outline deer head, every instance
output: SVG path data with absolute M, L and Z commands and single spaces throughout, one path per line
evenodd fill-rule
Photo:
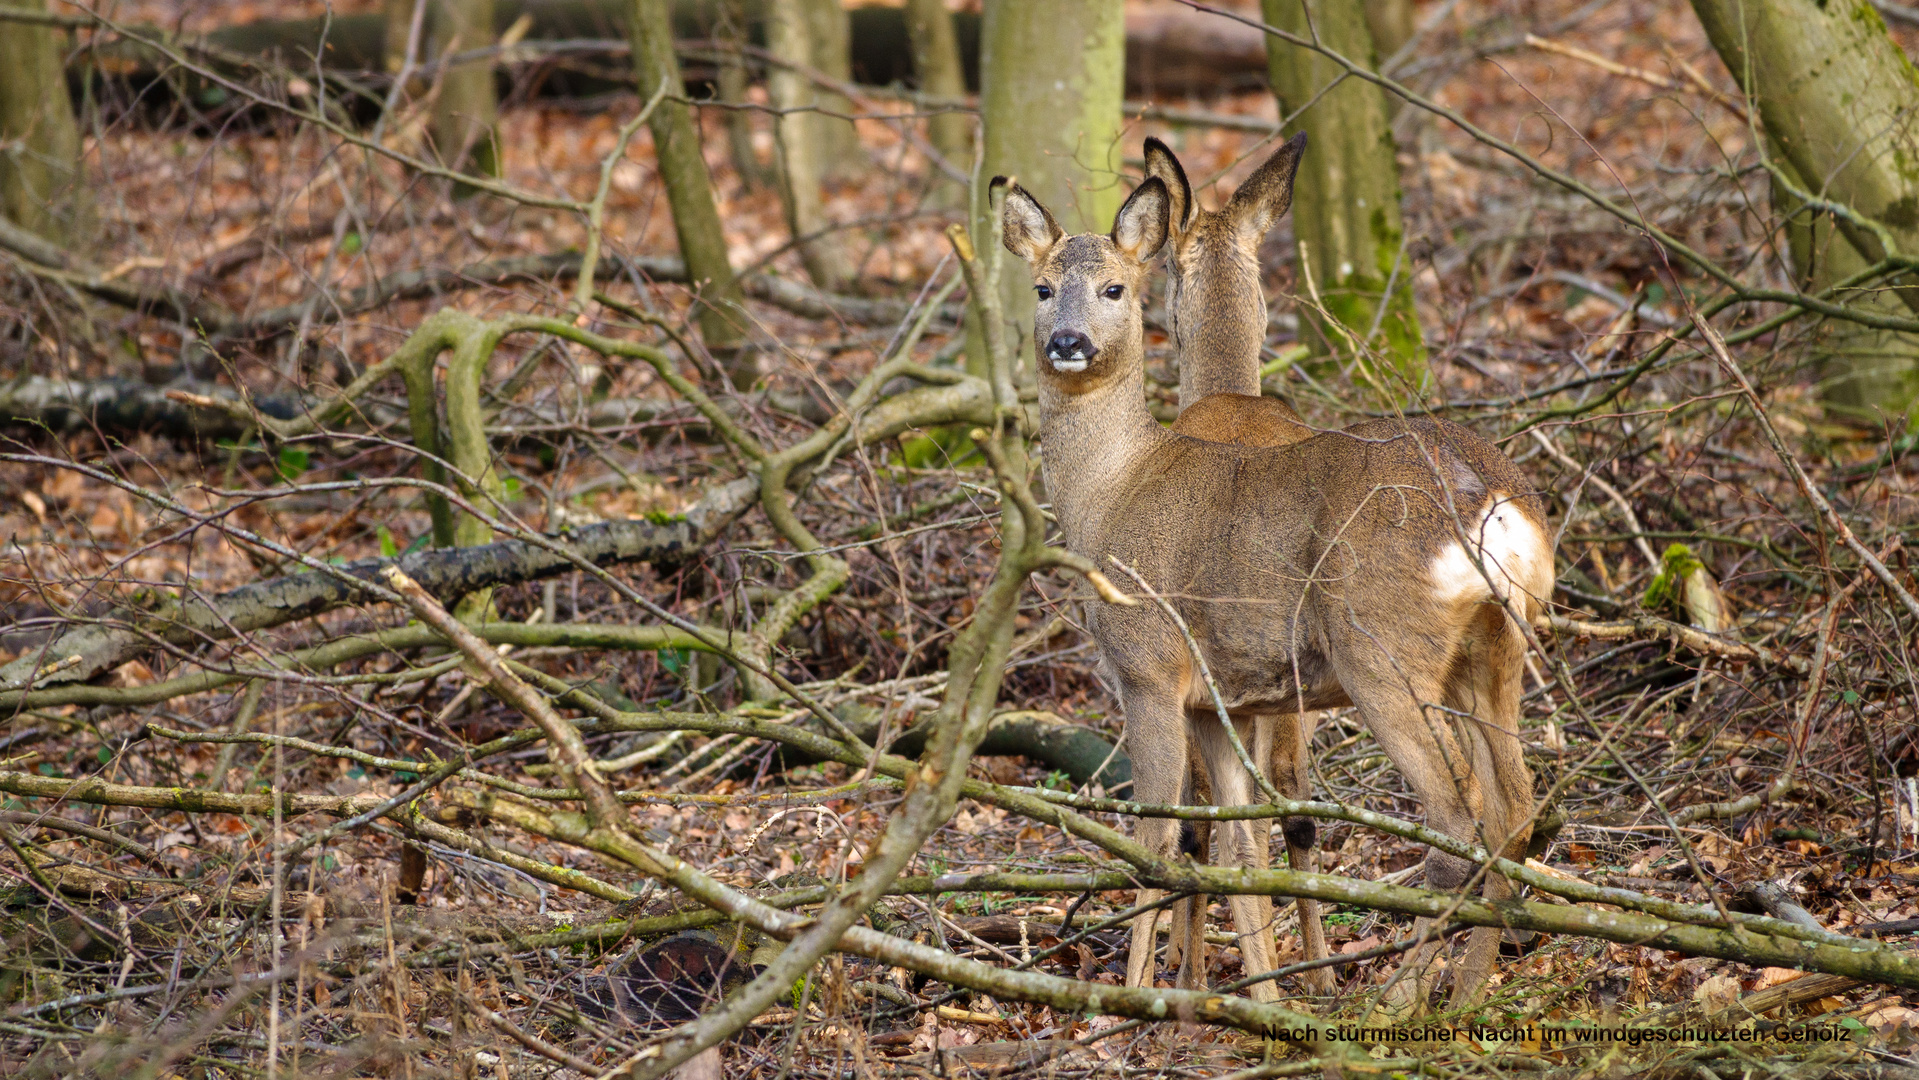
M 1259 353 L 1265 339 L 1267 314 L 1257 252 L 1266 234 L 1290 208 L 1294 179 L 1308 140 L 1302 132 L 1281 146 L 1237 189 L 1223 208 L 1211 212 L 1200 208 L 1181 164 L 1171 150 L 1156 137 L 1145 140 L 1147 175 L 1165 184 L 1171 199 L 1167 321 L 1180 356 L 1180 405 L 1182 409 L 1209 395 L 1221 393 L 1259 395 Z
M 1067 236 L 1044 207 L 1016 183 L 1008 187 L 1002 211 L 1004 247 L 1026 262 L 1032 273 L 1038 300 L 1034 337 L 1040 370 L 1057 389 L 1079 394 L 1134 374 L 1143 355 L 1141 298 L 1151 262 L 1167 240 L 1171 202 L 1165 183 L 1151 178 L 1134 190 L 1118 213 L 1111 234 Z M 993 180 L 994 187 L 1008 184 L 1002 176 Z

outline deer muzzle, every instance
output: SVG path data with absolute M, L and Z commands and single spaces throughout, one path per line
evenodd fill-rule
M 1093 358 L 1098 354 L 1099 350 L 1084 333 L 1071 330 L 1060 330 L 1052 334 L 1048 342 L 1046 354 L 1055 369 L 1062 372 L 1076 373 L 1085 371 Z

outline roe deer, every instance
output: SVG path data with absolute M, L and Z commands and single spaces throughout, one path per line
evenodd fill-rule
M 1512 462 L 1472 432 L 1443 420 L 1372 421 L 1277 448 L 1250 447 L 1191 439 L 1158 426 L 1144 401 L 1142 320 L 1137 295 L 1168 233 L 1171 197 L 1163 180 L 1148 177 L 1123 204 L 1110 235 L 1066 235 L 1030 193 L 1009 185 L 1002 211 L 1005 247 L 1028 263 L 1038 292 L 1035 331 L 1044 480 L 1069 548 L 1100 563 L 1117 557 L 1168 596 L 1192 630 L 1236 727 L 1258 715 L 1355 705 L 1369 731 L 1413 786 L 1434 828 L 1521 858 L 1532 824 L 1532 779 L 1517 736 L 1524 640 L 1511 618 L 1534 618 L 1553 585 L 1553 558 L 1541 504 Z M 1120 691 L 1138 801 L 1168 803 L 1181 796 L 1189 744 L 1198 748 L 1218 802 L 1243 805 L 1253 798 L 1252 780 L 1231 751 L 1183 635 L 1157 607 L 1094 604 L 1088 618 L 1103 662 Z M 1237 895 L 1229 900 L 1247 972 L 1271 969 L 1265 898 Z M 1456 971 L 1455 1002 L 1474 1001 L 1496 958 L 1499 930 L 1477 928 Z M 1474 875 L 1471 861 L 1430 851 L 1425 868 L 1430 888 L 1457 891 Z M 1151 981 L 1155 920 L 1141 917 L 1133 929 L 1127 985 Z M 1261 865 L 1257 831 L 1226 826 L 1228 863 Z M 1137 834 L 1155 853 L 1171 857 L 1178 828 L 1170 819 L 1141 819 Z M 1415 990 L 1425 992 L 1436 940 L 1409 956 Z M 1488 875 L 1483 893 L 1494 900 L 1513 894 L 1505 878 Z M 1253 996 L 1271 1001 L 1278 991 L 1262 982 Z
M 1268 319 L 1257 252 L 1265 236 L 1290 207 L 1293 180 L 1307 143 L 1303 133 L 1285 143 L 1215 212 L 1199 207 L 1180 161 L 1161 140 L 1148 137 L 1144 149 L 1148 177 L 1159 177 L 1170 192 L 1166 311 L 1179 358 L 1181 411 L 1171 430 L 1194 438 L 1254 446 L 1282 446 L 1316 434 L 1285 402 L 1261 395 L 1259 368 Z M 1277 790 L 1289 800 L 1311 797 L 1307 755 L 1317 717 L 1284 714 L 1256 717 L 1254 740 L 1273 747 L 1269 774 Z M 1205 969 L 1203 897 L 1181 899 L 1173 908 L 1172 954 L 1180 956 L 1178 986 L 1198 987 Z M 1316 824 L 1309 818 L 1290 818 L 1281 823 L 1290 865 L 1297 870 L 1316 870 Z M 1296 902 L 1304 960 L 1318 960 L 1328 955 L 1317 901 L 1299 898 Z M 1193 821 L 1191 842 L 1181 846 L 1203 861 L 1208 858 L 1209 824 Z M 1212 801 L 1202 762 L 1191 764 L 1194 794 L 1200 802 Z M 1332 991 L 1331 971 L 1319 968 L 1304 977 L 1316 992 Z
M 1302 132 L 1281 146 L 1216 212 L 1200 208 L 1180 162 L 1165 144 L 1154 137 L 1145 141 L 1147 176 L 1161 179 L 1170 194 L 1166 317 L 1179 357 L 1179 415 L 1172 430 L 1197 438 L 1259 446 L 1278 446 L 1308 438 L 1315 434 L 1284 401 L 1262 396 L 1259 375 L 1261 349 L 1266 337 L 1267 315 L 1257 252 L 1266 234 L 1290 208 L 1293 180 L 1308 140 Z

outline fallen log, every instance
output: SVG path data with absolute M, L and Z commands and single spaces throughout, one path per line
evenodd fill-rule
M 1127 12 L 1125 75 L 1128 93 L 1147 96 L 1212 95 L 1238 88 L 1266 85 L 1267 63 L 1263 34 L 1248 25 L 1177 7 Z M 311 71 L 313 57 L 323 49 L 328 68 L 344 74 L 386 73 L 386 17 L 372 13 L 255 22 L 219 28 L 200 37 L 202 44 L 229 56 L 269 58 L 296 70 Z M 525 16 L 529 21 L 521 43 L 562 42 L 577 46 L 599 46 L 608 59 L 625 53 L 632 0 L 494 0 L 494 38 Z M 848 9 L 850 65 L 855 80 L 871 86 L 917 83 L 903 8 L 865 3 Z M 719 5 L 712 0 L 674 0 L 674 35 L 683 41 L 713 39 Z M 963 10 L 952 15 L 966 87 L 978 90 L 981 15 Z M 110 72 L 135 78 L 152 77 L 165 63 L 134 43 L 99 50 Z M 541 93 L 602 93 L 613 81 L 625 86 L 631 79 L 623 64 L 607 78 L 588 73 L 540 80 Z M 689 82 L 708 83 L 717 75 L 713 66 L 694 60 L 684 67 Z M 750 44 L 765 46 L 763 24 L 752 20 L 747 28 Z M 75 62 L 86 62 L 95 54 L 81 50 Z
M 0 383 L 0 424 L 18 424 L 41 427 L 61 435 L 90 427 L 112 433 L 147 431 L 179 438 L 240 438 L 248 427 L 225 410 L 197 406 L 168 396 L 169 387 L 119 377 L 85 380 L 24 375 Z M 254 397 L 254 405 L 264 414 L 289 420 L 303 412 L 300 403 L 282 395 Z M 211 384 L 194 384 L 191 388 L 197 396 L 233 398 L 231 390 Z

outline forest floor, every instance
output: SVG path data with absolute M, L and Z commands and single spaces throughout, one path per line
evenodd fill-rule
M 1561 782 L 1568 824 L 1539 860 L 1555 874 L 1753 912 L 1753 884 L 1775 883 L 1825 929 L 1907 943 L 1919 922 L 1919 651 L 1893 599 L 1830 536 L 1711 355 L 1682 344 L 1610 401 L 1603 395 L 1715 289 L 1619 221 L 1432 115 L 1408 108 L 1397 119 L 1411 273 L 1435 382 L 1424 405 L 1498 440 L 1552 504 L 1566 616 L 1610 620 L 1637 612 L 1671 542 L 1687 542 L 1716 580 L 1732 616 L 1726 635 L 1801 663 L 1744 663 L 1646 639 L 1546 638 L 1571 687 L 1541 664 L 1527 677 L 1522 731 L 1541 779 Z M 276 893 L 280 846 L 332 819 L 113 807 L 13 795 L 0 804 L 0 1074 L 573 1076 L 622 1062 L 648 1031 L 576 1012 L 576 994 L 631 954 L 635 941 L 527 942 L 600 923 L 628 893 L 622 916 L 679 910 L 631 870 L 529 832 L 487 830 L 500 849 L 609 884 L 598 896 L 435 845 L 414 897 L 396 898 L 407 838 L 383 823 L 314 846 Z M 130 282 L 188 290 L 240 313 L 331 297 L 407 270 L 472 266 L 580 248 L 587 228 L 578 215 L 471 198 L 261 109 L 201 112 L 152 92 L 139 104 L 107 95 L 88 141 L 101 239 L 87 258 Z M 325 563 L 423 547 L 433 524 L 417 493 L 352 483 L 413 470 L 403 421 L 292 444 L 79 424 L 5 429 L 0 481 L 0 662 L 35 649 L 58 628 L 183 585 L 207 595 L 298 569 L 292 560 L 154 508 L 148 491 Z M 1742 116 L 1688 82 L 1688 64 L 1722 94 L 1733 88 L 1683 3 L 1421 3 L 1436 22 L 1398 77 L 1542 161 L 1607 191 L 1753 284 L 1790 288 L 1781 239 Z M 0 770 L 150 787 L 386 797 L 418 777 L 384 761 L 432 762 L 525 724 L 453 671 L 390 687 L 282 679 L 247 703 L 240 683 L 149 704 L 29 707 L 0 723 Z M 899 729 L 937 706 L 948 645 L 968 623 L 998 554 L 991 472 L 961 436 L 939 427 L 847 453 L 806 487 L 799 514 L 852 574 L 781 641 L 780 670 L 827 702 Z M 1246 1034 L 1173 1024 L 1141 1028 L 952 988 L 847 956 L 724 1047 L 727 1075 L 1218 1075 L 1256 1067 L 1268 1050 Z M 743 464 L 651 367 L 528 337 L 496 352 L 489 385 L 529 371 L 498 411 L 494 444 L 510 511 L 533 530 L 682 512 Z M 466 285 L 335 319 L 316 305 L 297 333 L 232 342 L 197 360 L 178 319 L 131 313 L 0 261 L 0 369 L 31 377 L 322 394 L 387 356 L 434 310 L 569 315 L 570 279 Z M 602 758 L 639 757 L 615 775 L 652 840 L 725 884 L 756 891 L 844 880 L 897 807 L 898 791 L 838 762 L 783 769 L 770 742 L 692 733 L 596 739 Z M 1440 1021 L 1460 1028 L 1628 1022 L 1830 1025 L 1850 1041 L 1791 1053 L 1796 1066 L 1918 1068 L 1919 991 L 1837 983 L 1753 1019 L 1722 1011 L 1799 973 L 1562 935 L 1506 948 L 1487 1005 Z M 1789 450 L 1852 529 L 1913 590 L 1919 463 L 1902 422 L 1825 410 L 1817 393 L 1819 328 L 1803 320 L 1733 347 Z M 863 151 L 826 200 L 860 269 L 860 296 L 909 300 L 947 274 L 951 194 L 885 118 L 859 121 Z M 809 318 L 758 299 L 750 305 L 772 392 L 737 392 L 691 360 L 684 366 L 769 447 L 806 437 L 899 335 L 900 324 Z M 999 708 L 1049 714 L 1118 738 L 1124 720 L 1080 620 L 1075 579 L 1043 573 L 1026 595 Z M 1058 943 L 1069 906 L 1081 922 L 1126 910 L 1131 890 L 1090 894 L 952 894 L 887 898 L 875 922 L 1009 966 Z M 804 576 L 789 545 L 756 509 L 682 567 L 615 569 L 656 605 L 707 625 L 737 627 Z M 590 199 L 637 98 L 567 101 L 514 93 L 501 112 L 506 181 L 527 190 Z M 515 659 L 637 709 L 722 712 L 738 704 L 734 673 L 698 653 L 531 646 Z M 1544 1045 L 1533 1037 L 1422 1049 L 1432 1071 L 1764 1074 L 1780 1044 L 1581 1050 Z M 1078 872 L 1111 859 L 1099 846 L 968 799 L 906 873 Z M 405 623 L 400 612 L 367 604 L 184 653 L 153 650 L 98 681 L 127 689 Z M 1413 820 L 1421 808 L 1351 709 L 1321 716 L 1312 754 L 1316 796 Z M 742 180 L 711 110 L 704 141 L 734 265 L 803 281 L 773 186 Z M 676 245 L 645 130 L 610 167 L 604 245 L 615 257 L 672 254 Z M 1147 134 L 1166 138 L 1215 204 L 1274 143 L 1231 127 L 1131 122 L 1123 138 L 1130 170 Z M 497 589 L 497 620 L 639 625 L 656 618 L 590 576 Z M 1355 367 L 1316 359 L 1287 365 L 1269 384 L 1317 427 L 1340 428 L 1386 407 Z M 1416 885 L 1424 848 L 1346 823 L 1321 823 L 1322 871 Z M 1387 957 L 1342 965 L 1330 998 L 1285 980 L 1283 998 L 1324 1018 L 1359 1019 L 1396 965 Z M 1300 339 L 1288 222 L 1264 247 L 1275 358 Z M 1103 930 L 1038 963 L 1040 970 L 1113 985 L 1124 980 L 1124 936 Z M 1331 949 L 1359 954 L 1404 936 L 1411 918 L 1329 904 Z M 150 736 L 147 731 L 226 732 L 244 708 L 252 731 L 360 751 L 363 758 Z M 627 273 L 602 287 L 625 304 L 683 327 L 688 292 Z M 1060 771 L 1021 757 L 979 757 L 971 773 L 1001 785 L 1072 787 Z M 1673 80 L 1676 91 L 1524 44 L 1528 32 Z M 494 777 L 526 786 L 552 782 L 539 745 L 490 760 Z M 1212 983 L 1243 976 L 1223 901 L 1213 903 Z M 1270 121 L 1270 94 L 1158 103 Z M 1154 395 L 1173 402 L 1172 344 L 1156 329 L 1148 341 Z M 355 660 L 335 675 L 392 673 L 433 660 L 417 650 Z M 961 333 L 939 318 L 916 355 L 950 364 Z M 388 383 L 363 400 L 367 416 L 404 417 L 402 391 Z M 602 333 L 670 344 L 653 330 L 602 308 Z M 206 20 L 205 8 L 147 0 L 138 18 Z M 1673 824 L 1661 812 L 1769 793 L 1787 790 Z M 1779 310 L 1751 304 L 1719 323 L 1729 335 Z M 1281 909 L 1281 964 L 1301 958 L 1290 908 Z M 35 822 L 42 813 L 111 832 L 114 842 Z M 583 419 L 605 402 L 633 404 L 619 423 Z M 418 111 L 393 120 L 394 140 L 418 139 Z M 247 14 L 305 14 L 308 6 L 259 2 Z M 762 166 L 773 152 L 765 117 L 753 119 Z

